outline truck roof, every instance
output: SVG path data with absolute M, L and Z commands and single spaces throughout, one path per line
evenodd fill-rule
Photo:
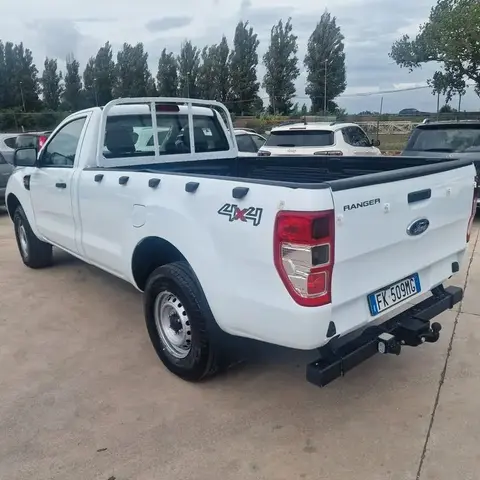
M 149 105 L 143 104 L 123 104 L 113 106 L 109 111 L 108 116 L 114 116 L 142 114 L 149 114 L 150 110 Z M 211 108 L 198 106 L 192 106 L 192 112 L 194 115 L 209 116 L 213 116 L 213 112 Z M 184 105 L 178 105 L 178 112 L 167 111 L 164 113 L 175 113 L 187 115 L 188 111 L 188 106 Z M 87 112 L 98 109 L 102 111 L 103 107 L 95 107 L 83 110 L 83 111 Z M 160 114 L 163 112 L 159 111 L 158 113 Z

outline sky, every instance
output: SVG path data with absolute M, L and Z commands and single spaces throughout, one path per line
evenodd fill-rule
M 263 77 L 264 69 L 260 61 L 268 46 L 271 27 L 280 19 L 292 18 L 294 33 L 298 36 L 300 76 L 296 82 L 298 103 L 309 103 L 304 91 L 306 75 L 303 64 L 308 38 L 326 8 L 335 16 L 344 36 L 348 87 L 344 94 L 336 101 L 351 114 L 366 110 L 378 111 L 383 95 L 383 111 L 396 113 L 403 108 L 416 108 L 422 111 L 436 111 L 436 99 L 428 88 L 405 91 L 399 91 L 407 88 L 424 86 L 436 69 L 436 65 L 428 65 L 411 73 L 397 66 L 388 56 L 392 43 L 404 34 L 415 35 L 419 25 L 427 19 L 435 0 L 210 0 L 134 0 L 116 0 L 110 3 L 105 0 L 84 0 L 80 2 L 69 0 L 43 0 L 40 5 L 37 0 L 16 0 L 3 9 L 0 18 L 0 38 L 4 41 L 21 42 L 32 50 L 38 69 L 42 70 L 45 56 L 57 58 L 62 69 L 67 55 L 72 54 L 80 61 L 82 71 L 86 62 L 106 41 L 110 41 L 115 52 L 126 42 L 133 44 L 143 42 L 148 53 L 151 70 L 156 73 L 158 59 L 163 47 L 178 53 L 182 41 L 189 38 L 198 47 L 219 42 L 224 33 L 232 43 L 235 26 L 239 20 L 248 20 L 260 39 L 258 78 Z M 480 110 L 480 99 L 470 90 L 462 100 L 462 110 Z M 395 93 L 374 94 L 391 90 Z M 454 98 L 453 107 L 459 101 Z

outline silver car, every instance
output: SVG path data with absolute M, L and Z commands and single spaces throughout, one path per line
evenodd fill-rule
M 13 170 L 13 166 L 5 160 L 4 156 L 0 152 L 0 206 L 3 206 L 5 203 L 5 193 L 7 182 Z
M 15 133 L 0 133 L 0 153 L 8 163 L 13 164 L 13 156 L 16 146 L 16 140 L 19 134 Z

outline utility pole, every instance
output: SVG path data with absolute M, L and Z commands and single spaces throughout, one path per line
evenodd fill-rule
M 21 96 L 22 103 L 23 109 L 23 111 L 26 112 L 25 101 L 23 89 L 23 84 L 20 80 L 19 84 Z
M 325 59 L 325 63 L 324 80 L 324 115 L 326 118 L 327 112 L 327 65 L 328 59 Z
M 437 95 L 437 122 L 439 119 L 440 102 L 440 92 L 438 92 Z
M 376 136 L 378 141 L 379 139 L 379 128 L 380 118 L 383 112 L 383 95 L 381 98 L 380 106 L 380 110 L 379 115 L 377 118 L 377 134 Z
M 186 77 L 187 75 L 187 98 L 190 98 L 190 72 L 187 72 Z
M 272 92 L 272 105 L 273 115 L 276 115 L 276 111 L 275 98 L 275 91 L 273 87 Z

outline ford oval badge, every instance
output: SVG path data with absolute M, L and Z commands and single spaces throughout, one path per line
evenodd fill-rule
M 425 232 L 428 228 L 430 224 L 429 220 L 426 218 L 422 218 L 416 220 L 409 225 L 406 230 L 408 235 L 412 236 L 416 236 L 420 235 Z

